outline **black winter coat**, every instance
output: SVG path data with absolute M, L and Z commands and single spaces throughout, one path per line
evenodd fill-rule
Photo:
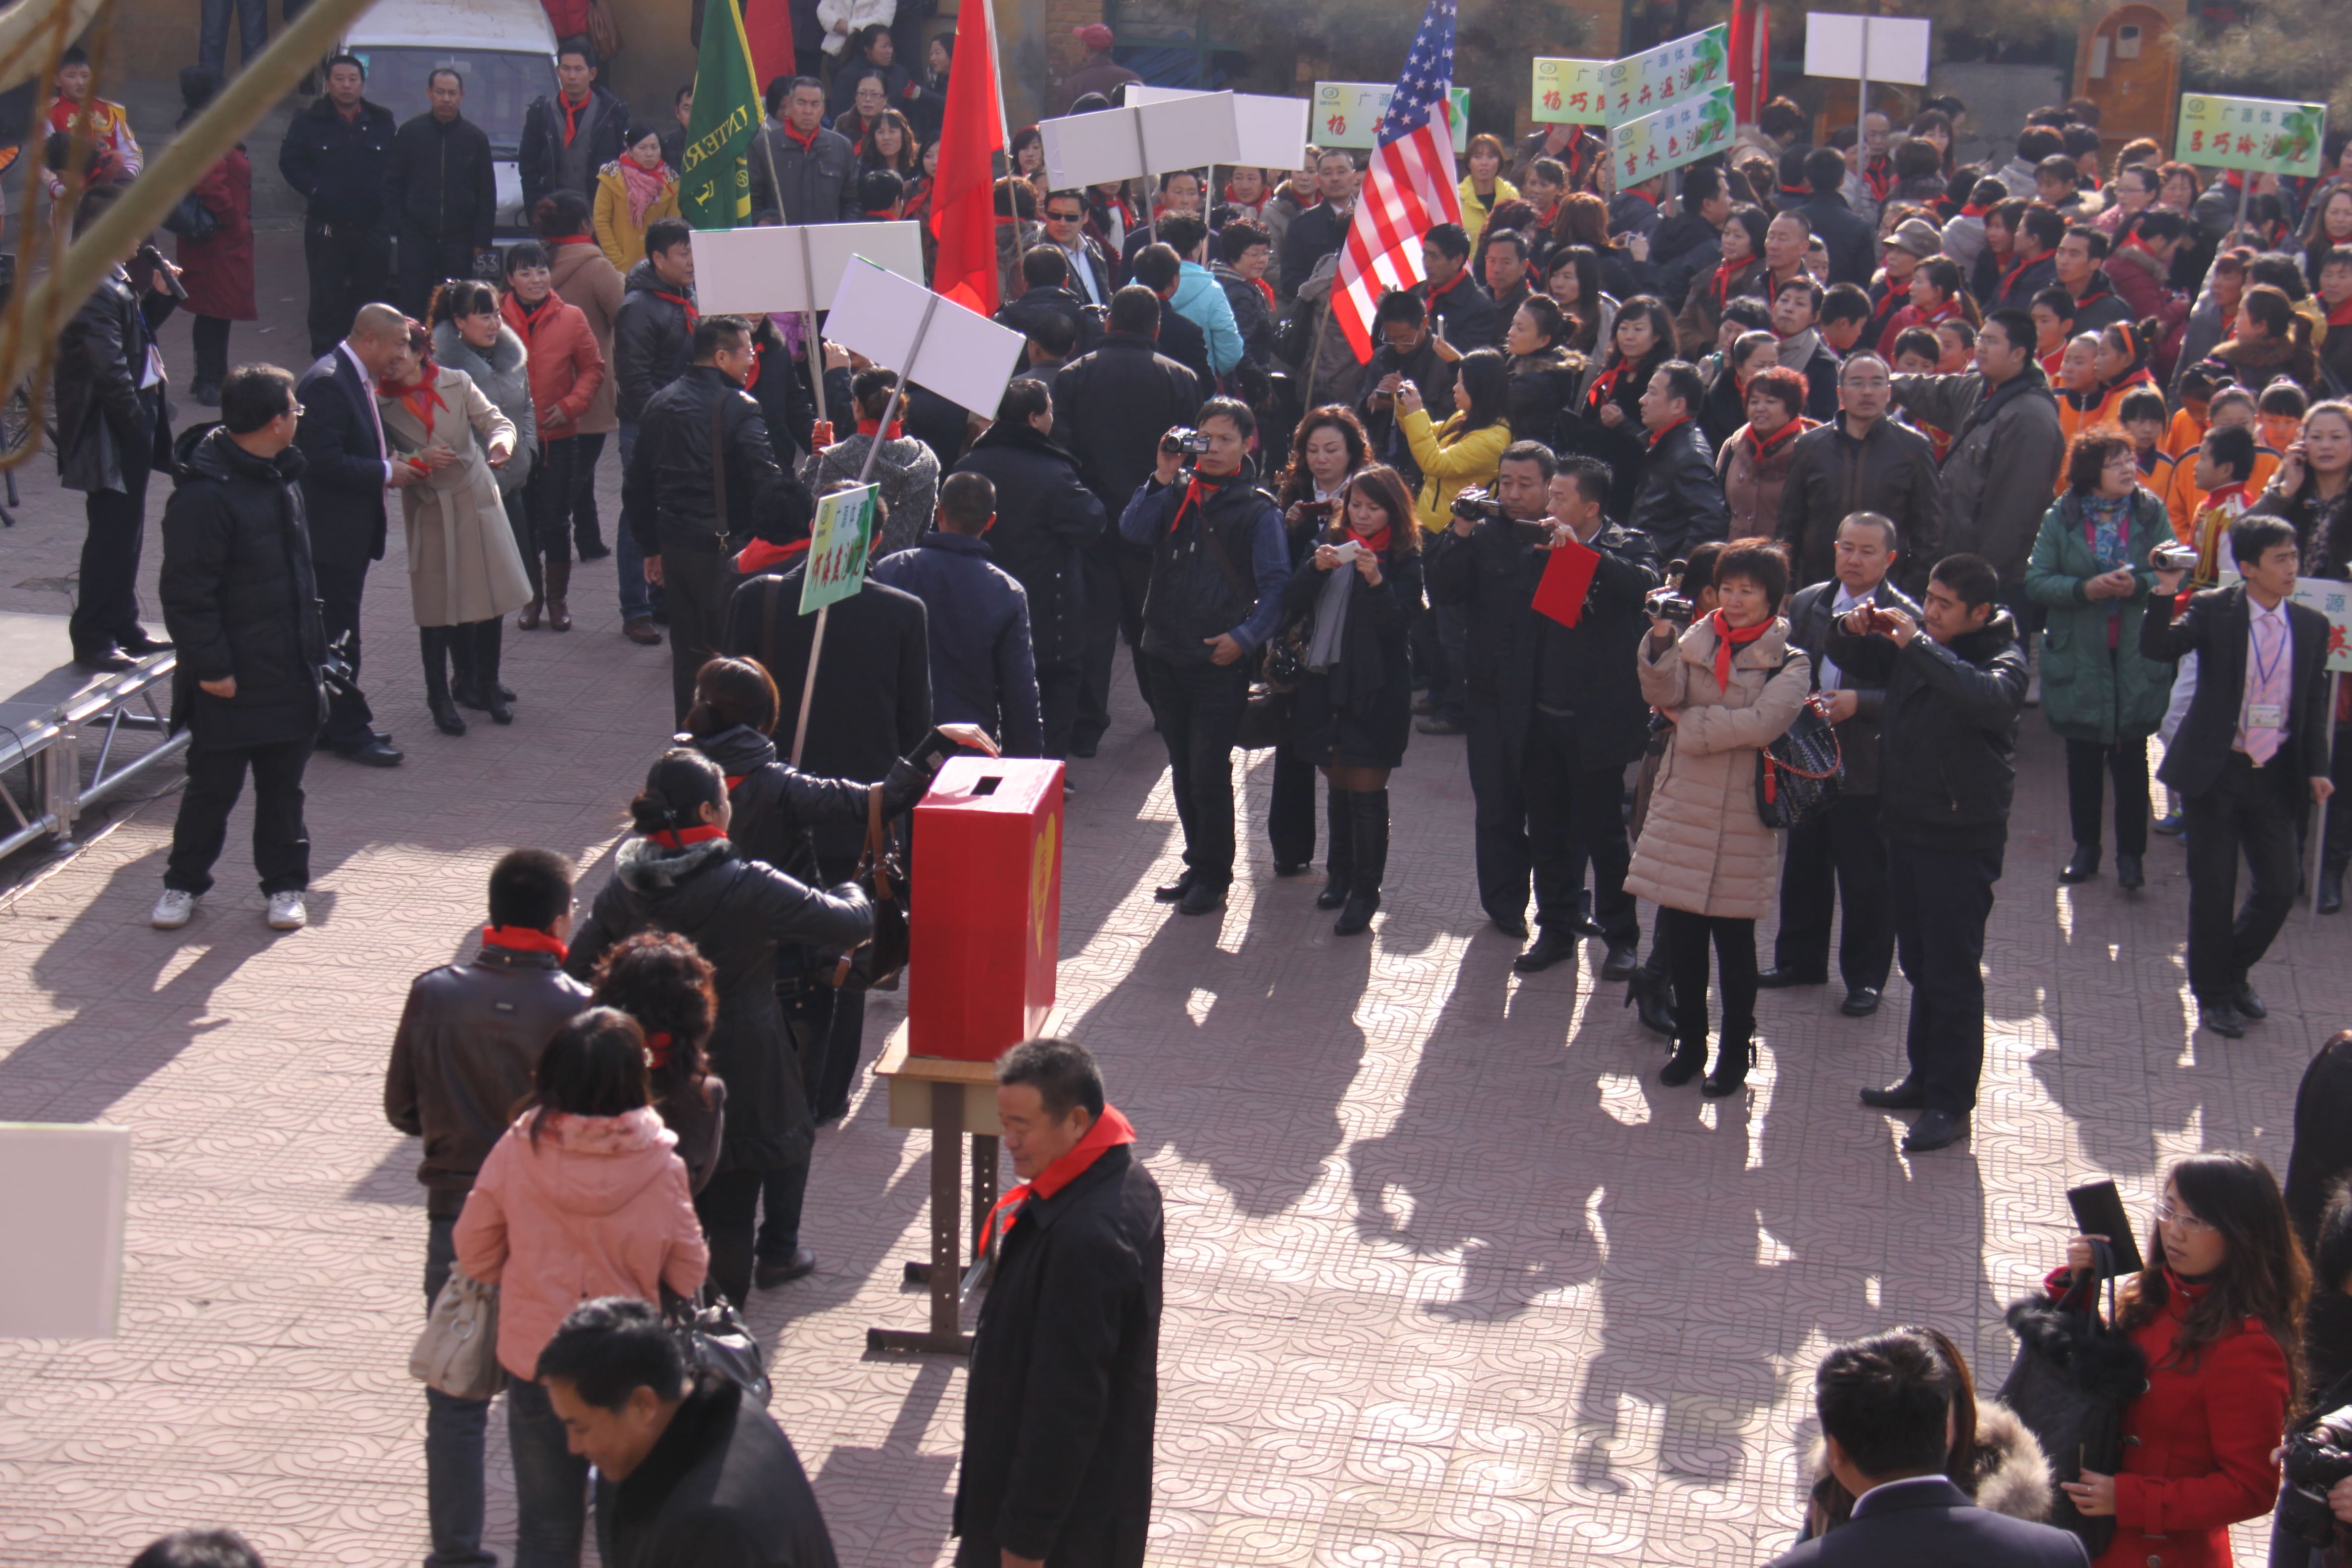
M 963 1455 L 952 1515 L 965 1561 L 997 1562 L 1000 1550 L 1043 1560 L 1052 1568 L 1141 1568 L 1150 1511 L 1164 1235 L 1160 1188 L 1129 1145 L 1114 1145 L 1055 1195 L 1026 1199 L 1003 1240 L 981 1311 L 968 1372 Z
M 2315 1252 L 2331 1186 L 2352 1172 L 2352 1041 L 2330 1040 L 2315 1054 L 2302 1078 L 2295 1099 L 2293 1142 L 2284 1186 L 2288 1213 L 2307 1255 Z M 2352 1371 L 2352 1302 L 2341 1291 L 2315 1291 L 2306 1311 L 2304 1341 L 2312 1388 L 2323 1388 Z M 2329 1405 L 2314 1401 L 2310 1409 L 2326 1410 Z
M 1647 443 L 1641 463 L 1634 500 L 1627 526 L 1649 535 L 1662 562 L 1683 558 L 1698 544 L 1728 537 L 1729 510 L 1715 472 L 1714 453 L 1696 423 L 1685 419 Z
M 956 471 L 982 473 L 996 486 L 996 521 L 986 535 L 998 564 L 1021 583 L 1028 599 L 1029 624 L 1035 663 L 1041 668 L 1080 658 L 1084 605 L 1081 552 L 1104 533 L 1108 521 L 1103 502 L 1082 480 L 1079 461 L 1071 452 L 1023 421 L 1001 421 L 985 433 L 956 466 Z
M 409 121 L 395 132 L 385 173 L 387 211 L 398 232 L 447 244 L 466 243 L 478 252 L 492 247 L 496 201 L 492 153 L 488 135 L 480 127 L 462 117 L 446 124 L 428 112 Z
M 1171 300 L 1162 300 L 1157 343 L 1158 352 L 1192 372 L 1205 396 L 1215 393 L 1217 383 L 1211 366 L 1206 334 L 1201 327 L 1178 312 Z
M 1395 767 L 1402 764 L 1411 730 L 1411 674 L 1407 643 L 1408 628 L 1423 605 L 1423 559 L 1417 551 L 1391 553 L 1381 562 L 1381 584 L 1370 586 L 1349 563 L 1332 568 L 1349 574 L 1349 603 L 1338 661 L 1324 672 L 1307 671 L 1293 695 L 1286 742 L 1300 759 L 1313 765 Z M 1314 568 L 1312 542 L 1284 586 L 1281 620 L 1286 627 L 1315 613 L 1329 574 Z M 1337 543 L 1342 534 L 1325 534 L 1321 541 Z
M 741 724 L 694 741 L 695 748 L 721 767 L 724 775 L 736 781 L 730 792 L 731 814 L 728 836 L 740 855 L 767 864 L 807 881 L 818 874 L 810 846 L 810 831 L 820 826 L 866 826 L 870 785 L 849 780 L 821 777 L 804 773 L 780 760 L 772 738 Z
M 744 1400 L 740 1388 L 721 1374 L 698 1372 L 668 1426 L 636 1468 L 619 1484 L 599 1479 L 596 1497 L 599 1555 L 607 1568 L 834 1568 L 837 1561 L 819 1504 L 790 1439 L 764 1409 Z
M 1812 194 L 1795 207 L 1807 218 L 1814 234 L 1822 239 L 1828 254 L 1828 284 L 1849 283 L 1866 289 L 1878 265 L 1877 242 L 1874 226 L 1853 211 L 1843 196 L 1836 192 Z
M 1826 581 L 1834 572 L 1836 531 L 1845 517 L 1863 510 L 1878 512 L 1895 521 L 1898 551 L 1905 558 L 1905 580 L 1920 579 L 1933 563 L 1939 500 L 1938 477 L 1933 447 L 1926 437 L 1892 418 L 1881 418 L 1858 444 L 1846 435 L 1843 416 L 1798 437 L 1781 494 L 1777 537 L 1790 547 L 1793 584 L 1811 584 Z
M 1860 795 L 1877 794 L 1880 739 L 1885 696 L 1883 684 L 1840 667 L 1841 689 L 1856 692 L 1856 715 L 1835 726 L 1845 769 L 1841 793 Z M 1823 654 L 1832 631 L 1832 613 L 1843 585 L 1833 580 L 1816 583 L 1790 596 L 1784 614 L 1790 625 L 1789 644 L 1810 657 L 1814 690 L 1821 689 Z M 1920 607 L 1888 582 L 1882 580 L 1870 601 L 1879 608 L 1899 610 L 1916 621 L 1922 616 Z
M 674 286 L 661 280 L 647 259 L 635 263 L 625 277 L 624 300 L 614 317 L 613 368 L 617 388 L 616 412 L 621 419 L 637 421 L 651 396 L 680 375 L 690 363 L 692 325 L 687 304 L 694 299 L 692 285 Z
M 663 536 L 716 540 L 720 531 L 739 537 L 754 532 L 782 541 L 806 534 L 815 505 L 801 480 L 777 464 L 759 404 L 715 366 L 693 365 L 648 400 L 641 415 L 639 435 L 623 484 L 623 515 L 643 551 L 658 554 Z M 725 462 L 726 517 L 719 530 L 712 415 L 715 405 Z
M 295 395 L 305 411 L 297 426 L 296 442 L 307 462 L 303 481 L 306 517 L 314 561 L 330 566 L 358 567 L 383 557 L 386 540 L 385 450 L 378 433 L 373 389 L 340 345 L 313 363 L 298 381 Z
M 140 384 L 155 329 L 175 307 L 171 297 L 136 289 L 123 268 L 111 268 L 60 331 L 54 380 L 59 479 L 62 488 L 84 491 L 126 491 L 128 473 L 169 467 L 171 443 L 162 385 L 142 392 Z
M 1672 357 L 1671 348 L 1658 352 L 1651 359 L 1628 364 L 1605 390 L 1600 382 L 1611 356 L 1604 346 L 1601 358 L 1602 367 L 1576 407 L 1562 417 L 1553 443 L 1561 455 L 1574 453 L 1592 457 L 1609 465 L 1612 474 L 1612 490 L 1605 512 L 1612 518 L 1629 517 L 1633 510 L 1648 447 L 1647 433 L 1640 416 L 1639 400 L 1657 365 Z M 1604 424 L 1599 415 L 1603 403 L 1614 403 L 1624 417 L 1614 428 Z M 1722 504 L 1718 487 L 1717 506 Z
M 1425 337 L 1421 346 L 1411 353 L 1401 353 L 1383 342 L 1376 350 L 1365 371 L 1357 412 L 1366 432 L 1371 458 L 1396 469 L 1411 495 L 1419 494 L 1423 475 L 1396 422 L 1393 398 L 1380 392 L 1381 384 L 1392 374 L 1414 384 L 1437 424 L 1454 405 L 1454 364 L 1439 356 L 1432 341 Z
M 202 438 L 165 509 L 162 528 L 164 554 L 157 583 L 168 634 L 177 651 L 173 700 L 173 725 L 191 728 L 193 750 L 224 749 L 290 741 L 315 733 L 322 716 L 319 675 L 324 642 L 299 480 L 306 464 L 299 450 L 290 447 L 273 459 L 259 458 L 235 444 L 222 426 Z M 236 696 L 226 699 L 202 692 L 198 682 L 236 679 Z
M 1001 307 L 995 318 L 1000 323 L 1028 335 L 1033 321 L 1044 315 L 1055 315 L 1068 321 L 1075 335 L 1072 355 L 1089 351 L 1098 343 L 1103 331 L 1100 312 L 1090 312 L 1085 296 L 1073 287 L 1052 286 L 1032 289 Z
M 1344 215 L 1324 201 L 1293 217 L 1282 237 L 1278 257 L 1278 291 L 1285 300 L 1295 297 L 1300 285 L 1309 279 L 1321 258 L 1342 248 L 1352 219 L 1352 208 Z
M 1076 458 L 1083 479 L 1103 505 L 1107 519 L 1117 519 L 1137 489 L 1154 473 L 1160 439 L 1170 427 L 1194 424 L 1207 385 L 1182 364 L 1156 350 L 1151 340 L 1131 333 L 1111 331 L 1096 350 L 1066 363 L 1051 386 L 1057 438 Z
M 1832 632 L 1825 651 L 1844 673 L 1885 687 L 1878 775 L 1882 821 L 1890 840 L 1924 848 L 1955 850 L 1998 848 L 2005 845 L 2014 783 L 2014 752 L 2028 669 L 2014 620 L 2006 610 L 1997 610 L 1986 626 L 1943 646 L 1923 634 L 1900 649 L 1884 634 L 1857 637 L 1841 629 Z
M 719 1171 L 786 1169 L 809 1158 L 814 1129 L 797 1057 L 786 1037 L 775 994 L 778 950 L 808 947 L 844 951 L 871 936 L 872 912 L 862 893 L 850 883 L 822 892 L 763 863 L 740 858 L 730 841 L 721 838 L 674 848 L 635 836 L 622 842 L 614 871 L 574 937 L 564 967 L 583 981 L 612 945 L 641 931 L 661 930 L 687 936 L 713 968 L 719 1009 L 707 1049 L 710 1068 L 728 1086 L 727 1115 Z
M 558 105 L 559 94 L 536 99 L 527 107 L 517 160 L 526 213 L 557 185 L 566 150 L 562 139 L 566 118 Z M 579 193 L 593 201 L 597 171 L 623 155 L 631 112 L 626 103 L 608 88 L 599 83 L 591 86 L 591 98 L 595 106 L 595 117 L 588 132 L 589 143 L 581 165 L 585 171 L 586 188 Z
M 307 202 L 310 223 L 381 230 L 387 226 L 387 174 L 397 124 L 390 109 L 362 100 L 357 118 L 347 121 L 336 110 L 331 99 L 322 96 L 291 119 L 282 142 L 278 167 L 283 179 Z

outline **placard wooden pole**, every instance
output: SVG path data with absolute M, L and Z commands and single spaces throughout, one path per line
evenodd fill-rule
M 1148 150 L 1148 142 L 1140 107 L 1134 112 L 1139 160 L 1143 163 L 1146 196 L 1147 246 L 1156 242 L 1156 211 L 1159 190 L 1159 172 L 1153 167 Z
M 899 369 L 873 441 L 869 446 L 857 477 L 857 484 L 866 484 L 878 455 L 878 448 L 899 405 L 914 365 L 918 359 L 940 298 L 935 291 L 928 300 L 915 337 L 908 352 L 908 365 Z
M 796 769 L 800 766 L 807 733 L 818 665 L 824 639 L 830 607 L 829 604 L 819 608 L 813 637 L 790 758 L 791 764 Z
M 805 225 L 798 228 L 804 279 L 809 289 L 810 307 L 804 313 L 804 348 L 810 366 L 817 417 L 820 422 L 831 423 L 826 403 L 823 343 L 818 325 L 810 237 Z M 769 150 L 772 181 L 774 177 L 772 152 Z M 764 132 L 761 139 L 763 148 L 767 146 Z
M 2310 834 L 2312 855 L 2307 873 L 2306 889 L 2312 906 L 2311 921 L 2315 925 L 2318 917 L 2319 881 L 2325 851 L 2326 819 L 2332 802 L 2321 802 L 2313 806 L 2314 818 Z M 2333 753 L 2336 742 L 2337 704 L 2341 695 L 2342 674 L 2329 674 L 2326 714 L 2326 741 L 2321 756 L 2321 764 L 2327 769 L 2327 776 L 2333 777 Z
M 2247 223 L 2253 172 L 2241 170 L 2240 174 L 2242 182 L 2236 218 L 2231 243 L 2236 243 L 2238 235 L 2243 231 Z
M 1866 169 L 1867 161 L 1866 131 L 1866 118 L 1869 111 L 1867 99 L 1870 68 L 1868 53 L 1870 31 L 1870 16 L 1866 10 L 1861 17 L 1860 56 L 1858 60 L 1857 112 L 1856 127 L 1857 138 L 1857 165 Z
M 1336 269 L 1332 280 L 1332 292 L 1326 295 L 1322 317 L 1318 321 L 1307 373 L 1303 400 L 1302 416 L 1313 408 L 1312 395 L 1325 332 L 1329 323 L 1338 287 Z

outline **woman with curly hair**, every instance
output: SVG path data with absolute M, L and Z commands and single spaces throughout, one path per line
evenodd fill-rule
M 718 1004 L 712 966 L 687 938 L 669 931 L 644 931 L 624 940 L 604 954 L 594 970 L 592 1005 L 617 1009 L 634 1018 L 644 1035 L 652 1105 L 677 1137 L 675 1152 L 687 1167 L 691 1192 L 700 1193 L 717 1170 L 724 1123 L 725 1081 L 709 1071 L 704 1047 L 716 1024 Z

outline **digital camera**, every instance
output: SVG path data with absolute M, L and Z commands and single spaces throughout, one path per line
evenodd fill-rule
M 1662 586 L 1651 591 L 1644 599 L 1644 613 L 1648 617 L 1685 625 L 1692 621 L 1695 612 L 1695 602 L 1668 586 Z
M 2178 543 L 2159 545 L 2151 554 L 2152 564 L 2158 570 L 2192 572 L 2198 566 L 2198 553 L 2193 548 Z
M 2287 1436 L 2282 1458 L 2286 1483 L 2277 1508 L 2277 1521 L 2299 1541 L 2315 1547 L 2326 1547 L 2336 1540 L 2337 1526 L 2326 1497 L 2333 1486 L 2352 1475 L 2352 1406 L 2338 1408 Z

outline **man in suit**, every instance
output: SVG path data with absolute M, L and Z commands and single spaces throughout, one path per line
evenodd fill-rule
M 372 727 L 372 710 L 356 684 L 361 658 L 359 623 L 369 563 L 383 558 L 386 537 L 385 487 L 403 488 L 421 481 L 427 470 L 392 461 L 373 389 L 406 341 L 406 320 L 393 306 L 371 302 L 358 309 L 350 334 L 304 373 L 295 393 L 302 412 L 295 437 L 306 462 L 302 486 L 325 636 L 331 647 L 347 634 L 352 682 L 336 688 L 320 744 L 344 759 L 379 767 L 397 766 L 404 755 Z
M 2248 975 L 2284 925 L 2297 881 L 2297 820 L 2306 800 L 2324 804 L 2333 792 L 2326 725 L 2327 622 L 2317 611 L 2289 602 L 2301 563 L 2294 524 L 2267 515 L 2245 515 L 2231 525 L 2230 543 L 2242 579 L 2237 584 L 2196 593 L 2183 609 L 2176 597 L 2185 573 L 2159 571 L 2140 640 L 2144 656 L 2169 663 L 2192 651 L 2198 658 L 2198 689 L 2158 775 L 2186 802 L 2190 895 L 2188 968 L 2203 1026 L 2231 1039 L 2268 1012 Z M 2252 888 L 2232 916 L 2241 851 L 2252 871 Z
M 1790 642 L 1811 658 L 1815 689 L 1823 691 L 1839 740 L 1846 772 L 1839 794 L 1824 809 L 1790 833 L 1773 965 L 1759 976 L 1759 985 L 1774 988 L 1826 984 L 1832 910 L 1842 895 L 1845 912 L 1838 962 L 1848 994 L 1841 1010 L 1856 1018 L 1875 1013 L 1894 958 L 1894 939 L 1887 904 L 1888 857 L 1879 824 L 1878 773 L 1879 726 L 1885 693 L 1884 681 L 1843 671 L 1824 652 L 1834 621 L 1864 605 L 1919 618 L 1923 612 L 1888 580 L 1896 557 L 1897 533 L 1892 521 L 1874 511 L 1855 511 L 1837 528 L 1833 579 L 1802 589 L 1790 601 Z
M 1916 1330 L 1900 1329 L 1837 1346 L 1824 1356 L 1816 1373 L 1815 1397 L 1830 1471 L 1855 1500 L 1849 1521 L 1774 1559 L 1770 1568 L 1904 1563 L 1906 1568 L 2088 1568 L 2088 1552 L 2079 1537 L 2054 1527 L 2007 1518 L 1979 1507 L 1947 1477 L 1951 1370 L 1932 1342 Z

